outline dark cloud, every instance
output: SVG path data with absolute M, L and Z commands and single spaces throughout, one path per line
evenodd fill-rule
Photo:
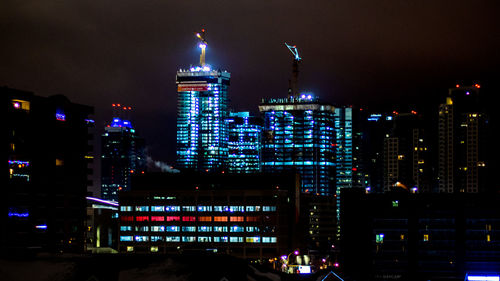
M 426 0 L 337 0 L 292 1 L 276 0 L 262 1 L 220 0 L 216 1 L 130 0 L 73 1 L 3 0 L 0 4 L 0 84 L 32 91 L 42 95 L 64 94 L 74 101 L 95 106 L 98 126 L 110 117 L 110 103 L 119 102 L 134 106 L 137 130 L 146 137 L 155 159 L 173 161 L 175 146 L 175 113 L 176 109 L 175 70 L 197 63 L 199 56 L 193 32 L 204 26 L 207 30 L 207 62 L 232 73 L 230 96 L 235 109 L 255 110 L 261 96 L 286 96 L 292 56 L 284 46 L 285 41 L 296 44 L 304 60 L 301 65 L 300 84 L 302 89 L 315 92 L 323 98 L 337 104 L 394 102 L 406 99 L 425 99 L 442 92 L 457 80 L 471 79 L 493 84 L 499 74 L 500 29 L 495 15 L 500 9 L 498 1 L 461 0 L 456 1 Z

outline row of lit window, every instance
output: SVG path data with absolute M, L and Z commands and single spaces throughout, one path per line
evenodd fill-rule
M 191 236 L 149 236 L 137 235 L 135 236 L 120 236 L 120 241 L 123 242 L 163 242 L 204 242 L 227 243 L 227 242 L 234 243 L 277 243 L 277 237 L 265 237 L 255 236 L 251 237 L 231 236 Z
M 249 216 L 245 217 L 241 216 L 213 216 L 215 217 L 209 216 L 198 216 L 200 217 L 192 216 L 135 216 L 135 221 L 138 222 L 154 221 L 158 222 L 167 221 L 174 221 L 193 222 L 197 221 L 204 222 L 212 222 L 210 221 L 219 222 L 228 222 L 226 221 L 235 222 L 259 222 L 262 218 L 259 216 Z M 134 221 L 134 216 L 120 216 L 121 221 L 127 221 L 131 222 Z
M 276 211 L 276 206 L 243 206 L 238 206 L 135 206 L 135 208 L 132 206 L 120 206 L 120 211 L 125 212 L 135 211 L 142 212 L 182 212 L 221 212 L 260 212 L 261 210 L 264 212 L 272 212 Z
M 120 227 L 120 231 L 124 232 L 131 231 L 150 232 L 180 232 L 182 229 L 182 232 L 243 232 L 259 232 L 259 227 L 251 226 L 244 227 L 242 226 L 180 226 L 166 226 L 162 225 L 148 226 L 135 226 L 125 225 Z

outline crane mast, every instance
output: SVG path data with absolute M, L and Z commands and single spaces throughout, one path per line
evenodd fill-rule
M 299 55 L 297 47 L 294 45 L 290 45 L 285 42 L 286 47 L 288 48 L 293 55 L 292 73 L 292 77 L 290 81 L 289 90 L 289 94 L 290 96 L 297 97 L 299 93 L 298 92 L 297 88 L 298 80 L 298 75 L 299 71 L 298 69 L 301 58 Z
M 206 47 L 208 44 L 206 40 L 205 39 L 205 29 L 202 29 L 201 32 L 195 33 L 196 36 L 200 41 L 199 45 L 198 45 L 201 50 L 200 61 L 200 66 L 203 67 L 205 66 L 205 61 Z

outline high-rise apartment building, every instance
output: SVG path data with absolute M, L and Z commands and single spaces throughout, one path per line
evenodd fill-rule
M 296 171 L 300 174 L 302 182 L 302 191 L 322 195 L 335 195 L 335 124 L 335 110 L 333 106 L 319 101 L 319 99 L 309 94 L 303 94 L 299 96 L 274 99 L 264 99 L 259 107 L 260 112 L 264 115 L 264 130 L 262 154 L 263 161 L 262 166 L 264 172 Z
M 463 86 L 457 85 L 456 88 L 451 88 L 445 102 L 439 106 L 438 150 L 439 154 L 438 179 L 439 191 L 448 193 L 461 192 L 474 193 L 482 191 L 486 186 L 483 180 L 485 169 L 487 164 L 485 158 L 485 146 L 486 139 L 484 135 L 486 131 L 487 117 L 481 107 L 479 100 L 480 85 L 476 84 L 472 86 Z
M 226 120 L 229 135 L 228 144 L 228 161 L 227 168 L 230 173 L 256 173 L 261 171 L 261 148 L 262 120 L 259 118 L 250 116 L 250 112 L 231 112 Z
M 101 190 L 102 198 L 106 200 L 118 201 L 118 192 L 122 190 L 130 190 L 131 176 L 135 173 L 143 173 L 146 168 L 145 144 L 144 139 L 140 138 L 133 127 L 130 120 L 126 117 L 126 113 L 132 109 L 118 104 L 113 104 L 114 112 L 115 116 L 110 124 L 105 127 L 105 132 L 101 138 Z
M 86 200 L 87 188 L 92 185 L 92 130 L 94 123 L 90 116 L 94 112 L 92 107 L 73 103 L 63 96 L 40 97 L 28 92 L 0 87 L 0 100 L 7 116 L 0 121 L 2 170 L 0 185 L 2 189 L 1 209 L 0 252 L 33 252 L 40 251 L 63 252 L 82 252 L 84 245 L 84 223 L 86 215 Z

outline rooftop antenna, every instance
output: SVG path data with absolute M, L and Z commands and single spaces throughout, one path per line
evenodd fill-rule
M 290 96 L 297 97 L 298 95 L 297 89 L 298 79 L 298 72 L 299 72 L 298 68 L 301 58 L 299 55 L 297 47 L 294 45 L 290 45 L 285 42 L 286 47 L 288 48 L 294 57 L 293 56 L 292 73 L 292 78 L 290 81 L 289 89 L 288 91 Z
M 201 32 L 199 32 L 195 33 L 196 36 L 200 41 L 199 45 L 198 45 L 201 50 L 200 61 L 200 66 L 203 67 L 205 66 L 205 61 L 206 47 L 208 44 L 206 40 L 205 39 L 205 29 L 202 29 Z

